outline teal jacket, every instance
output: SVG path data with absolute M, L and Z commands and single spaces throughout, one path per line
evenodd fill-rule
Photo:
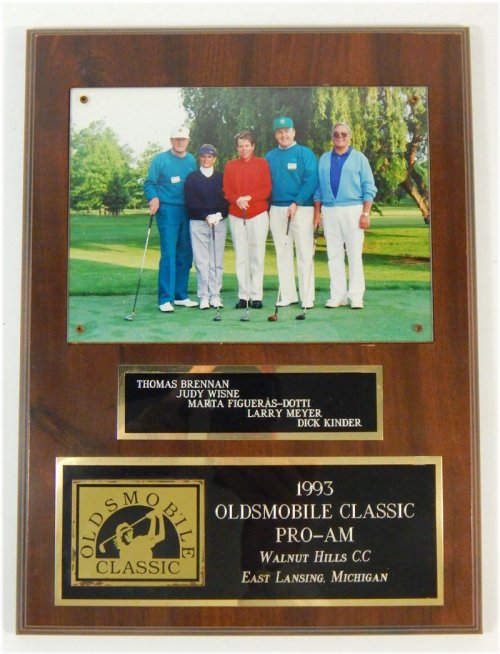
M 188 175 L 196 169 L 196 161 L 193 155 L 188 153 L 183 157 L 178 157 L 169 150 L 158 154 L 154 156 L 151 162 L 147 178 L 144 183 L 144 191 L 148 202 L 155 197 L 159 197 L 160 203 L 182 206 L 185 204 L 184 191 L 184 184 Z
M 329 207 L 336 206 L 349 206 L 361 204 L 365 201 L 373 201 L 377 192 L 371 167 L 365 155 L 353 147 L 342 168 L 338 192 L 336 198 L 333 194 L 330 182 L 331 150 L 320 157 L 318 169 L 319 179 L 319 184 L 314 195 L 314 200 L 319 201 L 325 206 Z
M 289 206 L 293 201 L 302 206 L 313 206 L 313 196 L 318 184 L 318 169 L 316 155 L 308 148 L 297 143 L 287 149 L 275 148 L 265 155 L 270 167 L 272 182 L 271 204 L 278 206 Z

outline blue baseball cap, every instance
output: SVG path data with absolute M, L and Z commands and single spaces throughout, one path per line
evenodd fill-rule
M 199 155 L 209 154 L 210 155 L 217 156 L 217 151 L 215 147 L 213 145 L 209 144 L 203 144 L 200 148 L 198 152 Z
M 273 126 L 273 130 L 277 130 L 281 128 L 293 128 L 294 126 L 293 120 L 289 117 L 285 116 L 281 116 L 274 119 Z

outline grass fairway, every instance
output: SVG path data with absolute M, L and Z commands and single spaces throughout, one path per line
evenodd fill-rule
M 277 277 L 273 244 L 269 235 L 266 258 L 264 309 L 251 311 L 249 323 L 240 322 L 241 312 L 233 308 L 237 298 L 234 253 L 229 233 L 225 250 L 223 296 L 225 305 L 220 322 L 214 322 L 215 311 L 179 308 L 171 315 L 161 314 L 157 308 L 157 275 L 159 256 L 159 239 L 155 224 L 152 229 L 134 321 L 123 321 L 132 308 L 149 220 L 146 214 L 134 214 L 118 217 L 87 215 L 72 215 L 70 229 L 68 341 L 80 342 L 313 342 L 326 341 L 341 342 L 428 341 L 432 339 L 432 310 L 429 230 L 416 210 L 410 207 L 385 207 L 382 216 L 375 215 L 365 237 L 364 262 L 367 288 L 364 311 L 353 311 L 348 308 L 329 310 L 323 307 L 329 295 L 329 280 L 325 240 L 322 235 L 318 238 L 315 258 L 316 304 L 303 321 L 294 320 L 301 311 L 297 306 L 280 309 L 277 324 L 266 320 L 273 313 L 277 292 Z M 190 278 L 190 297 L 196 297 L 196 276 L 193 268 Z

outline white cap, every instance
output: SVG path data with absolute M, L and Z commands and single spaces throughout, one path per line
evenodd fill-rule
M 189 139 L 189 132 L 188 128 L 184 127 L 178 127 L 174 129 L 173 129 L 170 136 L 172 138 L 185 138 Z

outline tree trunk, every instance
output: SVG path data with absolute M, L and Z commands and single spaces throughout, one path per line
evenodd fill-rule
M 430 211 L 428 190 L 424 179 L 418 172 L 415 167 L 417 156 L 423 137 L 421 126 L 416 120 L 408 122 L 408 129 L 412 135 L 412 139 L 408 144 L 405 155 L 407 166 L 407 174 L 405 180 L 401 183 L 401 187 L 413 198 L 420 210 L 426 224 L 430 224 Z M 418 101 L 416 97 L 411 100 Z
M 409 174 L 406 179 L 401 184 L 401 186 L 410 197 L 414 200 L 421 212 L 426 224 L 430 224 L 430 209 L 427 197 L 420 190 L 418 186 Z

